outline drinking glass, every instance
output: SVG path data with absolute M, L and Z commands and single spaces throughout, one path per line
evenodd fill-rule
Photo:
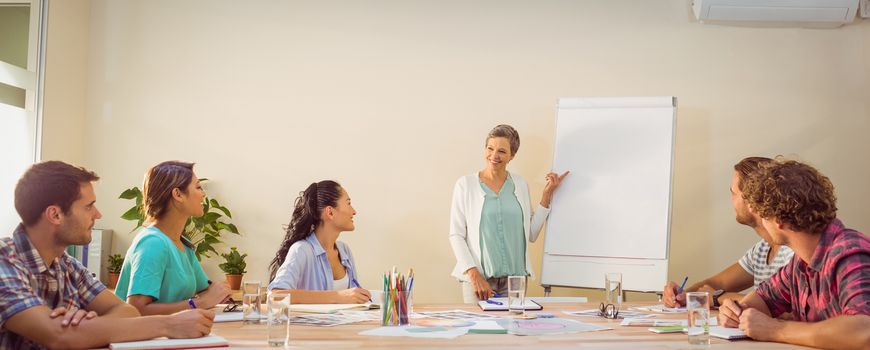
M 686 294 L 686 302 L 688 314 L 688 343 L 695 345 L 710 345 L 709 330 L 710 296 L 708 292 L 690 292 Z
M 289 311 L 291 303 L 291 296 L 289 291 L 285 290 L 273 290 L 268 293 L 266 301 L 267 311 L 267 341 L 269 346 L 278 347 L 287 347 L 289 344 L 290 330 L 290 316 Z
M 243 322 L 246 324 L 256 324 L 260 323 L 262 306 L 261 293 L 261 286 L 259 281 L 248 281 L 243 284 Z
M 520 316 L 524 316 L 525 314 L 524 302 L 526 286 L 525 287 L 526 280 L 526 276 L 508 276 L 508 309 L 510 315 Z
M 612 305 L 613 315 L 614 316 L 609 318 L 615 318 L 621 308 L 622 294 L 622 273 L 605 273 L 605 306 Z

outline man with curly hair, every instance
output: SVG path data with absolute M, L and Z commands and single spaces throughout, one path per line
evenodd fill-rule
M 870 349 L 870 241 L 863 233 L 847 228 L 836 217 L 836 199 L 833 186 L 828 178 L 811 166 L 796 161 L 779 159 L 767 164 L 748 178 L 743 196 L 752 211 L 760 216 L 774 243 L 787 245 L 796 253 L 791 262 L 738 303 L 727 299 L 720 309 L 719 320 L 723 326 L 742 329 L 746 334 L 756 340 L 782 342 L 831 349 Z M 795 321 L 778 320 L 774 318 L 789 311 Z
M 725 299 L 741 299 L 745 295 L 739 293 L 750 287 L 757 286 L 763 281 L 767 280 L 792 259 L 793 251 L 788 247 L 772 243 L 770 236 L 763 226 L 758 215 L 750 212 L 746 203 L 743 198 L 743 191 L 748 175 L 759 170 L 760 165 L 772 161 L 769 157 L 747 157 L 735 164 L 730 191 L 737 222 L 752 228 L 761 239 L 754 245 L 737 261 L 717 274 L 695 283 L 678 293 L 679 287 L 672 281 L 668 281 L 663 290 L 663 304 L 668 307 L 685 306 L 685 293 L 699 291 L 713 293 L 713 306 L 719 306 Z

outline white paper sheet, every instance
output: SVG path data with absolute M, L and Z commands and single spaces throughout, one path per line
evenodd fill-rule
M 409 326 L 390 326 L 380 327 L 360 332 L 359 335 L 374 336 L 401 337 L 430 338 L 453 339 L 467 333 L 468 328 L 451 328 L 429 327 L 419 327 L 411 325 Z
M 650 312 L 671 313 L 683 313 L 688 311 L 685 307 L 677 308 L 669 308 L 662 304 L 657 305 L 647 306 L 639 306 L 631 308 L 631 310 L 644 311 Z
M 218 313 L 215 315 L 214 322 L 230 322 L 243 321 L 243 312 L 226 312 L 224 313 Z
M 522 335 L 536 335 L 559 334 L 608 330 L 612 330 L 612 328 L 604 326 L 586 323 L 568 319 L 556 318 L 550 318 L 546 319 L 533 319 L 529 320 L 509 319 L 499 319 L 495 322 L 507 330 L 509 334 Z
M 420 314 L 430 318 L 443 319 L 468 320 L 493 319 L 497 319 L 499 317 L 491 314 L 479 313 L 475 313 L 456 309 L 458 310 L 443 311 L 425 312 L 421 312 Z
M 199 338 L 185 339 L 172 339 L 162 338 L 142 341 L 111 343 L 109 347 L 111 349 L 125 350 L 132 349 L 167 349 L 217 347 L 227 347 L 228 343 L 224 338 L 212 335 Z
M 581 317 L 600 317 L 600 310 L 596 309 L 591 309 L 587 310 L 575 311 L 571 311 L 563 310 L 562 312 L 569 315 Z M 623 318 L 644 318 L 657 317 L 657 314 L 649 314 L 637 312 L 629 311 L 619 311 L 618 317 Z
M 661 319 L 639 318 L 624 318 L 620 325 L 623 326 L 633 326 L 654 327 L 677 326 L 688 326 L 688 319 Z M 708 326 L 714 326 L 718 325 L 718 321 L 716 317 L 710 317 L 708 320 Z

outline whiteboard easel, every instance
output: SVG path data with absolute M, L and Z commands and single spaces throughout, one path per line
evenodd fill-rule
M 572 171 L 554 195 L 545 241 L 541 280 L 547 296 L 552 286 L 591 288 L 603 288 L 605 273 L 618 272 L 623 273 L 623 290 L 659 291 L 666 281 L 667 274 L 671 211 L 672 174 L 673 170 L 676 102 L 675 97 L 628 97 L 624 98 L 561 98 L 558 103 L 553 169 Z

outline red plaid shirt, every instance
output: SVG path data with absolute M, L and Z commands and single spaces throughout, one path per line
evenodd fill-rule
M 9 331 L 4 326 L 6 321 L 18 313 L 34 306 L 44 305 L 52 309 L 59 306 L 83 308 L 105 289 L 104 285 L 92 277 L 91 273 L 79 262 L 65 253 L 47 265 L 32 245 L 23 227 L 19 225 L 11 238 L 0 238 L 0 349 L 37 349 L 45 347 Z
M 809 263 L 805 262 L 795 253 L 794 258 L 768 281 L 760 284 L 756 292 L 765 302 L 774 317 L 787 312 L 791 313 L 796 321 L 816 322 L 842 315 L 870 314 L 870 241 L 863 233 L 844 227 L 841 221 L 834 219 L 823 233 Z

